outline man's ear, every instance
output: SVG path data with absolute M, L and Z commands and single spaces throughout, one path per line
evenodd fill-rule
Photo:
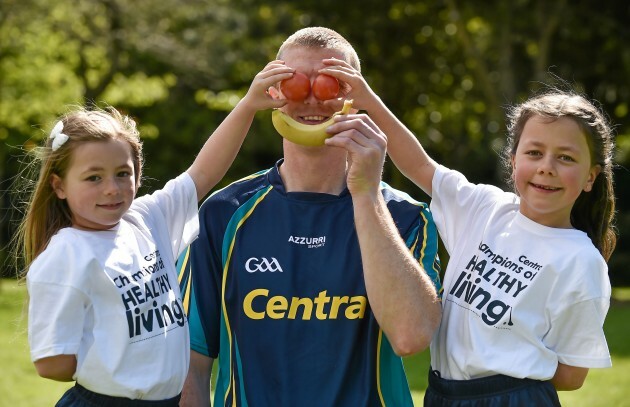
M 279 90 L 274 86 L 270 86 L 267 91 L 267 92 L 274 100 L 278 100 L 281 99 L 281 95 Z
M 63 180 L 56 174 L 52 174 L 50 178 L 50 183 L 51 187 L 59 199 L 66 199 L 66 195 L 63 186 Z

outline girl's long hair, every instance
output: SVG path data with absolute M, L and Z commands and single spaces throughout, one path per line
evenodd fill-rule
M 66 201 L 58 198 L 51 185 L 51 177 L 54 173 L 63 179 L 72 161 L 72 153 L 81 143 L 119 139 L 127 141 L 131 146 L 134 164 L 136 187 L 140 184 L 143 161 L 142 146 L 134 120 L 111 107 L 104 109 L 93 107 L 89 109 L 81 107 L 66 114 L 59 119 L 63 124 L 62 133 L 68 136 L 68 140 L 54 151 L 52 147 L 52 141 L 48 136 L 42 144 L 29 152 L 31 159 L 21 173 L 21 183 L 28 184 L 21 190 L 29 197 L 23 207 L 24 215 L 14 238 L 14 260 L 21 277 L 25 276 L 30 265 L 38 255 L 44 251 L 53 235 L 61 229 L 72 225 L 72 215 Z

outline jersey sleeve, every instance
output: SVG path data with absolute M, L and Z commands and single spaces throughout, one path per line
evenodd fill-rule
M 417 229 L 412 233 L 411 240 L 407 238 L 407 244 L 410 249 L 412 254 L 416 258 L 432 281 L 440 298 L 443 290 L 440 279 L 441 266 L 438 255 L 438 232 L 431 212 L 426 204 L 422 204 Z
M 438 255 L 438 232 L 431 211 L 426 203 L 417 201 L 406 193 L 389 187 L 386 183 L 382 183 L 382 191 L 392 217 L 402 238 L 413 256 L 418 261 L 432 281 L 438 294 L 441 295 L 442 289 L 440 279 L 440 263 Z
M 212 214 L 209 207 L 202 205 L 200 212 L 200 233 L 198 238 L 183 252 L 178 261 L 179 278 L 185 310 L 188 315 L 191 341 L 190 345 L 192 350 L 212 358 L 217 358 L 219 350 L 219 343 L 221 312 L 221 283 L 222 279 L 221 238 L 212 236 Z

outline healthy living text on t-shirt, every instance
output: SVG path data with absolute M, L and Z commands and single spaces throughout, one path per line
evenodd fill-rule
M 129 338 L 141 337 L 145 339 L 152 336 L 153 330 L 160 329 L 158 335 L 162 333 L 161 329 L 174 324 L 181 327 L 185 325 L 185 315 L 182 305 L 171 284 L 168 274 L 163 271 L 165 266 L 158 250 L 143 257 L 145 263 L 142 268 L 131 275 L 131 280 L 126 276 L 122 275 L 114 278 L 114 282 L 121 291 L 121 299 L 125 307 L 129 331 Z
M 483 322 L 490 326 L 495 326 L 510 310 L 509 319 L 502 324 L 508 327 L 513 325 L 511 317 L 512 304 L 505 303 L 511 298 L 516 298 L 521 295 L 538 274 L 543 265 L 531 260 L 524 255 L 520 255 L 516 262 L 495 252 L 483 241 L 478 248 L 480 253 L 474 255 L 469 261 L 465 269 L 459 275 L 450 291 L 448 296 L 454 296 L 480 311 Z M 501 291 L 511 295 L 511 297 L 502 296 L 504 300 L 492 297 Z M 471 311 L 476 313 L 473 309 L 467 308 Z

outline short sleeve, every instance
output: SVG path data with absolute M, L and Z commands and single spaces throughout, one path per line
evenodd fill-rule
M 412 240 L 407 239 L 407 244 L 410 248 L 412 253 L 421 265 L 433 283 L 439 296 L 441 297 L 442 289 L 440 278 L 440 263 L 438 255 L 438 234 L 436 226 L 433 220 L 432 213 L 424 203 L 421 207 L 419 219 L 419 227 L 417 228 Z
M 597 298 L 574 304 L 562 311 L 552 322 L 552 327 L 543 340 L 544 344 L 558 355 L 559 362 L 572 366 L 588 368 L 604 368 L 612 365 L 608 348 L 603 329 L 604 322 L 609 306 L 609 298 Z
M 146 195 L 135 200 L 133 208 L 144 216 L 153 219 L 152 223 L 158 227 L 166 227 L 173 252 L 173 257 L 177 258 L 192 241 L 197 237 L 199 230 L 197 193 L 194 182 L 188 173 L 184 172 L 176 178 L 166 183 L 163 189 L 157 191 L 150 195 Z M 159 213 L 154 210 L 155 206 L 159 207 Z
M 468 181 L 463 174 L 439 165 L 432 180 L 432 200 L 430 206 L 436 224 L 448 252 L 452 253 L 458 238 L 462 236 L 466 236 L 468 231 L 475 227 L 474 221 L 487 222 L 488 214 L 496 203 L 516 202 L 517 198 L 514 194 L 508 193 L 492 185 L 474 184 Z
M 78 354 L 87 303 L 85 295 L 74 288 L 51 284 L 34 283 L 29 286 L 29 295 L 31 299 L 29 303 L 29 323 L 28 334 L 32 362 L 47 357 L 65 354 Z

